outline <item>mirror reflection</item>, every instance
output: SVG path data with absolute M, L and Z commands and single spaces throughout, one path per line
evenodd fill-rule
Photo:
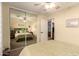
M 29 45 L 36 43 L 36 37 L 37 39 L 36 35 L 37 37 L 36 32 L 36 27 L 37 29 L 36 25 L 36 22 L 34 21 L 38 21 L 36 19 L 36 15 L 29 13 L 24 12 L 20 10 L 12 9 L 10 9 L 10 49 L 14 49 L 23 47 Z

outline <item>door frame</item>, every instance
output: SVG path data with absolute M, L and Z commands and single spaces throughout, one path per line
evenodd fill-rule
M 47 20 L 50 21 L 51 21 L 51 33 L 51 39 L 54 40 L 54 37 L 52 39 L 52 36 L 53 36 L 54 36 L 54 34 L 56 32 L 53 33 L 53 31 L 54 29 L 52 29 L 53 26 L 55 29 L 54 25 L 54 19 L 52 18 L 49 19 Z M 53 35 L 52 35 L 52 32 L 53 34 Z

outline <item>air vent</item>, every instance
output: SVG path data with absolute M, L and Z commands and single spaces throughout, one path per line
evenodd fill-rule
M 34 6 L 39 6 L 40 4 L 41 3 L 37 4 L 34 4 Z

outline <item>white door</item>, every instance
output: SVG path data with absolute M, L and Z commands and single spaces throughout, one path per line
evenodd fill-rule
M 48 24 L 46 19 L 41 19 L 41 23 L 40 30 L 40 41 L 43 42 L 48 40 Z
M 37 42 L 43 42 L 48 40 L 48 26 L 47 19 L 46 18 L 42 16 L 38 16 L 37 25 Z

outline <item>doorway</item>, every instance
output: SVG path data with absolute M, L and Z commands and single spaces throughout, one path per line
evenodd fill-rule
M 51 18 L 49 21 L 48 19 L 48 40 L 54 40 L 54 27 L 55 29 L 54 25 L 54 22 Z

